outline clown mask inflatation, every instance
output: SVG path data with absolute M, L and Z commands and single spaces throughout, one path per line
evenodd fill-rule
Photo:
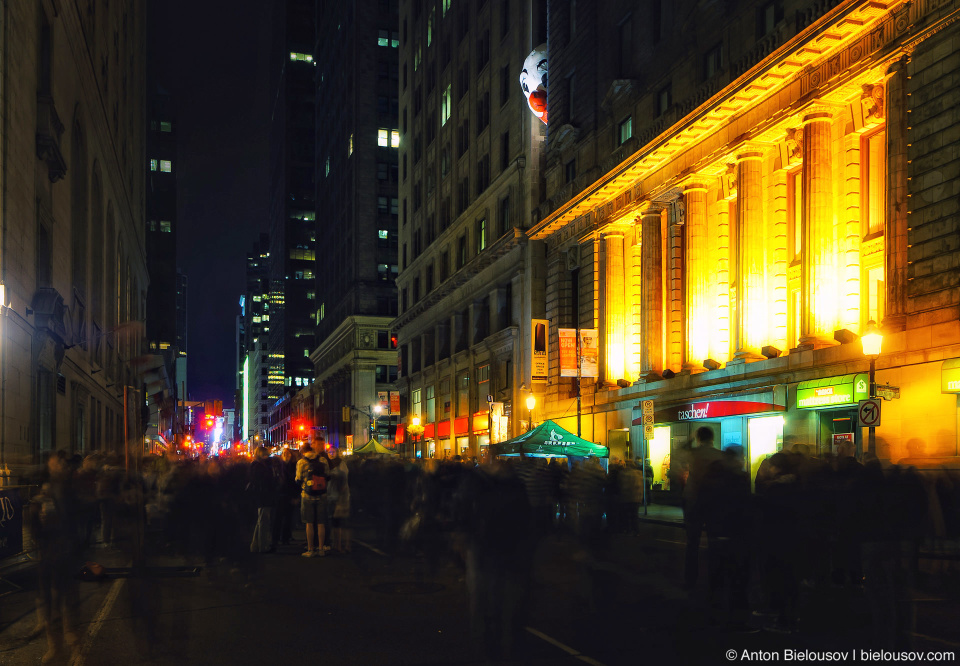
M 523 68 L 519 78 L 521 86 L 530 108 L 536 116 L 542 120 L 545 125 L 547 121 L 547 89 L 548 83 L 547 50 L 546 44 L 541 44 L 528 55 L 523 64 Z

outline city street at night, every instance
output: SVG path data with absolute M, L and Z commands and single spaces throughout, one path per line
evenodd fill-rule
M 960 0 L 1 0 L 0 5 L 0 666 L 513 664 L 956 663 L 960 639 Z

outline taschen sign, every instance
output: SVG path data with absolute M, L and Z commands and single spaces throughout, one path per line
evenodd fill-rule
M 760 393 L 755 393 L 737 398 L 721 398 L 680 404 L 656 410 L 654 417 L 655 423 L 671 423 L 709 419 L 776 411 L 785 411 L 785 404 L 778 404 L 784 400 L 777 400 L 777 392 L 771 391 Z M 632 424 L 638 426 L 645 425 L 642 414 L 633 419 Z

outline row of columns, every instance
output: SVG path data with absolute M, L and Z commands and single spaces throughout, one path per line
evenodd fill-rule
M 658 378 L 665 367 L 680 365 L 683 372 L 701 372 L 709 355 L 708 332 L 728 326 L 733 354 L 728 363 L 741 363 L 764 359 L 763 347 L 771 343 L 772 328 L 786 326 L 783 322 L 771 324 L 772 315 L 782 310 L 785 318 L 786 302 L 772 304 L 773 299 L 786 299 L 786 270 L 770 272 L 767 267 L 777 259 L 785 261 L 786 228 L 776 230 L 777 239 L 767 240 L 772 228 L 764 218 L 763 154 L 759 148 L 747 147 L 735 156 L 736 202 L 729 210 L 719 209 L 716 225 L 712 230 L 708 220 L 708 186 L 693 179 L 683 187 L 684 219 L 672 219 L 668 225 L 668 264 L 664 270 L 661 205 L 651 201 L 639 214 L 640 239 L 639 378 Z M 833 331 L 838 319 L 841 286 L 836 267 L 833 131 L 833 115 L 829 109 L 814 108 L 802 118 L 802 194 L 800 203 L 802 234 L 799 345 L 803 350 L 833 345 Z M 606 263 L 604 273 L 604 332 L 607 382 L 614 382 L 626 376 L 627 322 L 624 315 L 633 306 L 625 304 L 624 231 L 611 228 L 603 234 Z M 902 293 L 900 257 L 892 256 L 886 261 L 892 287 Z M 888 139 L 889 171 L 896 171 L 897 128 Z M 897 219 L 887 219 L 886 235 L 894 240 L 892 251 L 897 253 Z M 888 310 L 894 313 L 904 294 L 892 293 L 887 296 Z M 665 290 L 671 306 L 664 308 Z

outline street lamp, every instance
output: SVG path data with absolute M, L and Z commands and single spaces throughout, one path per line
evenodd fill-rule
M 420 435 L 423 431 L 423 428 L 421 424 L 421 420 L 419 416 L 413 416 L 411 419 L 410 433 L 413 437 L 414 449 L 414 458 L 416 455 L 420 439 Z
M 373 432 L 372 437 L 376 439 L 377 431 L 377 420 L 382 411 L 382 406 L 379 404 L 375 404 L 372 409 L 374 415 L 372 421 Z
M 869 398 L 876 398 L 875 362 L 881 351 L 883 336 L 876 324 L 873 320 L 868 321 L 865 333 L 861 337 L 861 341 L 863 353 L 870 358 L 869 375 Z M 867 452 L 876 454 L 875 445 L 875 426 L 870 425 L 869 430 Z
M 532 412 L 536 404 L 536 400 L 535 396 L 531 393 L 526 399 L 526 405 L 528 409 L 529 414 L 528 427 L 528 433 L 532 428 Z

